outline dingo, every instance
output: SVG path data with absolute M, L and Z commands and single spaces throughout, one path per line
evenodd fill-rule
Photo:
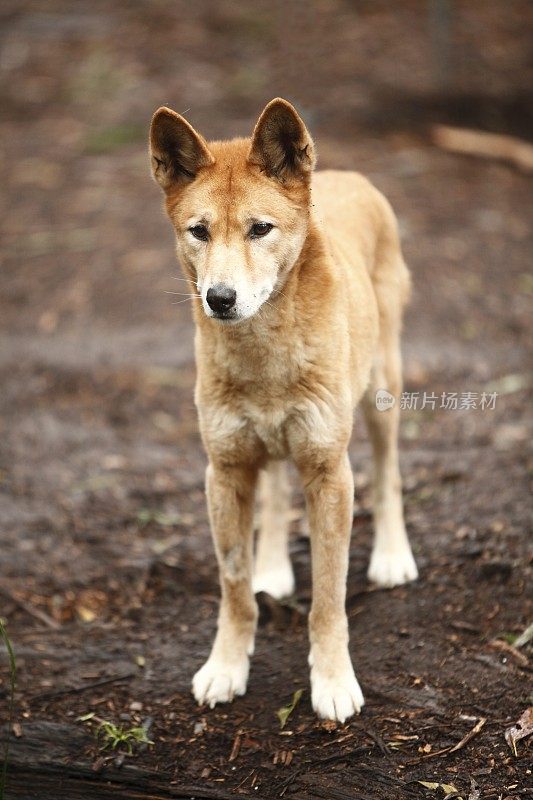
M 280 98 L 266 105 L 251 138 L 207 143 L 182 116 L 163 106 L 154 114 L 150 136 L 152 172 L 166 194 L 166 209 L 175 230 L 178 256 L 192 291 L 196 329 L 197 386 L 195 394 L 201 433 L 209 460 L 206 477 L 208 508 L 220 573 L 221 600 L 216 637 L 209 658 L 193 678 L 193 693 L 199 704 L 225 702 L 245 693 L 258 613 L 253 592 L 265 591 L 278 598 L 293 593 L 294 579 L 288 551 L 288 486 L 284 460 L 293 459 L 304 487 L 311 536 L 313 596 L 309 622 L 312 705 L 319 717 L 342 721 L 360 710 L 365 702 L 349 657 L 345 599 L 354 487 L 347 451 L 355 405 L 363 403 L 375 459 L 374 496 L 375 541 L 367 576 L 378 584 L 388 588 L 417 578 L 417 570 L 404 526 L 398 458 L 398 402 L 378 410 L 375 395 L 381 389 L 398 398 L 401 391 L 400 328 L 403 308 L 409 292 L 409 274 L 402 257 L 395 217 L 387 201 L 365 178 L 353 172 L 325 171 L 313 175 L 315 152 L 312 139 L 293 106 Z M 253 567 L 253 522 L 255 490 L 261 477 L 261 524 Z

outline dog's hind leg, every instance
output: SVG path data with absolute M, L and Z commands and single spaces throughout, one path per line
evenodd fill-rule
M 290 560 L 288 543 L 289 529 L 290 488 L 286 463 L 281 461 L 271 461 L 260 476 L 260 519 L 253 580 L 253 589 L 255 593 L 263 591 L 276 598 L 281 598 L 292 594 L 294 590 L 294 575 Z
M 402 385 L 399 337 L 399 324 L 394 325 L 394 316 L 382 328 L 379 348 L 372 372 L 370 384 L 362 402 L 374 455 L 373 506 L 375 537 L 368 573 L 368 578 L 383 587 L 391 587 L 416 579 L 418 574 L 406 531 L 404 522 L 398 448 L 399 408 Z M 394 404 L 385 410 L 378 410 L 375 393 L 383 389 L 394 396 Z
M 249 657 L 253 652 L 257 613 L 257 608 L 251 586 L 253 547 L 253 516 L 257 471 L 247 467 L 209 464 L 206 476 L 208 507 L 215 548 L 219 565 L 221 589 L 221 600 L 216 637 L 208 660 L 193 678 L 193 693 L 199 704 L 207 703 L 212 707 L 218 702 L 229 702 L 236 695 L 243 695 L 246 690 L 249 668 Z

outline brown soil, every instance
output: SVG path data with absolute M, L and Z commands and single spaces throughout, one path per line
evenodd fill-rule
M 459 158 L 433 148 L 427 131 L 430 122 L 461 123 L 523 136 L 530 135 L 527 0 L 455 3 L 452 72 L 446 95 L 435 91 L 425 2 L 321 0 L 311 3 L 179 1 L 92 3 L 5 0 L 0 13 L 2 231 L 0 393 L 0 609 L 17 654 L 18 676 L 7 798 L 208 797 L 372 799 L 444 797 L 417 781 L 453 784 L 466 800 L 474 779 L 484 799 L 532 795 L 531 738 L 519 741 L 515 758 L 503 735 L 533 700 L 528 649 L 506 649 L 505 641 L 531 622 L 531 521 L 527 373 L 531 290 L 530 179 L 507 165 Z M 145 139 L 150 113 L 163 102 L 173 105 L 210 137 L 246 133 L 266 100 L 279 93 L 297 102 L 315 134 L 322 166 L 361 169 L 388 195 L 398 213 L 415 289 L 405 326 L 406 391 L 424 393 L 498 391 L 495 410 L 405 410 L 403 420 L 402 453 L 407 521 L 422 574 L 417 584 L 388 592 L 372 590 L 365 577 L 371 538 L 369 511 L 370 451 L 359 419 L 351 450 L 357 489 L 348 595 L 353 660 L 368 702 L 360 718 L 343 725 L 320 724 L 312 713 L 308 692 L 306 615 L 310 600 L 309 549 L 296 514 L 292 549 L 298 580 L 297 596 L 287 607 L 262 598 L 262 618 L 247 696 L 213 711 L 195 706 L 189 690 L 191 676 L 206 657 L 215 626 L 218 586 L 203 497 L 204 459 L 192 399 L 194 372 L 190 309 L 165 291 L 180 291 L 171 231 L 161 212 L 159 191 L 148 178 Z M 127 755 L 100 751 L 89 725 L 77 718 L 90 712 L 121 725 L 147 724 L 153 744 Z M 300 688 L 306 690 L 283 731 L 275 713 Z M 0 650 L 0 722 L 7 719 L 8 667 Z M 447 753 L 482 719 L 487 720 L 476 735 L 456 751 Z

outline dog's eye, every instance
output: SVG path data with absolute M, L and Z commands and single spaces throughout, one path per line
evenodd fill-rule
M 272 224 L 265 222 L 258 222 L 253 224 L 250 230 L 250 236 L 253 238 L 259 238 L 264 236 L 270 232 L 274 227 Z
M 189 227 L 189 232 L 197 239 L 203 241 L 208 241 L 209 235 L 208 230 L 206 226 L 202 224 L 199 224 Z

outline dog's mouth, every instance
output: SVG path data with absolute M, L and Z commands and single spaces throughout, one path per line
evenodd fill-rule
M 228 324 L 234 324 L 240 322 L 242 318 L 233 310 L 223 312 L 213 312 L 209 315 L 211 319 L 224 323 Z

